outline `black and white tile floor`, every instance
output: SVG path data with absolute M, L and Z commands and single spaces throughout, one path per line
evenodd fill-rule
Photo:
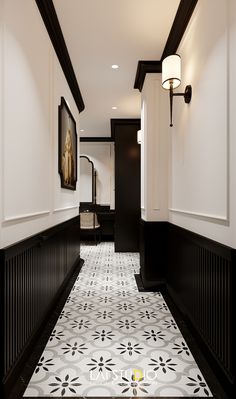
M 177 325 L 160 293 L 139 292 L 134 277 L 139 271 L 139 255 L 131 253 L 114 253 L 114 243 L 102 243 L 97 246 L 81 246 L 81 256 L 85 262 L 61 313 L 24 394 L 25 397 L 61 397 L 97 396 L 106 397 L 112 396 L 125 397 L 205 397 L 212 396 L 209 388 L 179 330 Z

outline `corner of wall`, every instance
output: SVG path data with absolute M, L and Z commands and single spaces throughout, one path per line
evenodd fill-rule
M 145 80 L 142 92 L 142 112 L 141 119 L 143 135 L 141 145 L 141 189 L 142 207 L 141 212 L 143 220 L 152 221 L 165 221 L 168 217 L 167 201 L 168 193 L 168 185 L 167 181 L 168 169 L 168 137 L 166 134 L 163 115 L 163 95 L 160 74 L 146 74 Z

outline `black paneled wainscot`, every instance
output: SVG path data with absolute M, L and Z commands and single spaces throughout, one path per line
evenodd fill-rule
M 1 262 L 0 276 L 1 292 L 0 324 L 1 338 L 1 393 L 1 397 L 5 397 L 18 377 L 22 366 L 28 358 L 38 334 L 51 313 L 71 274 L 82 262 L 80 258 L 79 216 L 72 219 L 16 244 L 0 250 Z
M 198 340 L 213 369 L 217 373 L 225 388 L 233 395 L 235 388 L 236 369 L 235 356 L 235 343 L 236 329 L 233 325 L 233 303 L 235 303 L 235 282 L 236 250 L 182 228 L 166 222 L 147 222 L 142 220 L 140 226 L 140 273 L 144 289 L 161 288 L 164 283 L 168 293 L 176 304 Z

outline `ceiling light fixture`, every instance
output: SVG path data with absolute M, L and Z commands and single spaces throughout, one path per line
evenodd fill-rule
M 112 106 L 112 109 L 115 110 L 118 108 L 116 106 Z
M 84 129 L 80 129 L 80 132 L 84 132 Z
M 162 63 L 162 84 L 163 88 L 170 91 L 170 126 L 173 126 L 172 120 L 173 102 L 173 96 L 183 96 L 185 103 L 190 103 L 192 95 L 192 89 L 191 85 L 187 85 L 184 93 L 173 93 L 173 89 L 177 88 L 181 83 L 181 59 L 178 54 L 174 54 L 166 57 Z
M 111 69 L 118 69 L 119 67 L 119 65 L 115 64 L 114 63 L 111 67 L 113 68 Z

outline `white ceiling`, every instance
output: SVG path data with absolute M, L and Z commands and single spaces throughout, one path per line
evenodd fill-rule
M 139 60 L 159 60 L 161 56 L 171 27 L 180 1 L 179 0 L 54 0 L 54 4 L 63 33 L 78 82 L 85 105 L 85 109 L 80 115 L 80 124 L 79 129 L 84 129 L 84 132 L 80 132 L 80 136 L 110 136 L 110 118 L 140 118 L 140 94 L 138 90 L 133 89 L 137 66 Z M 111 68 L 111 64 L 117 64 L 121 67 L 117 71 Z M 118 110 L 112 110 L 112 106 L 116 106 Z

